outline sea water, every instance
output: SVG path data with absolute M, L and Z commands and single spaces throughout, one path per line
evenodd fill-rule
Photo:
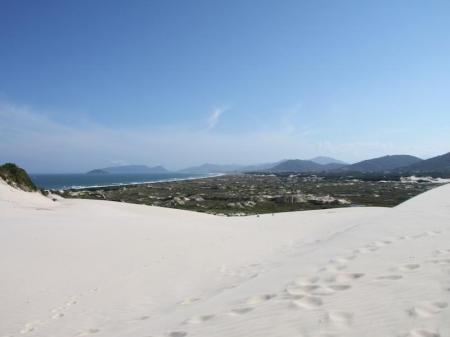
M 211 176 L 212 175 L 198 174 L 176 173 L 162 173 L 158 174 L 31 174 L 30 176 L 35 185 L 43 189 L 72 189 L 92 187 L 117 186 L 123 185 L 138 184 L 156 182 L 192 179 Z

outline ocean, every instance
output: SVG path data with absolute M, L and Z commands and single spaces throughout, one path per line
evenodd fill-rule
M 115 186 L 156 182 L 182 180 L 199 178 L 212 176 L 211 175 L 199 174 L 169 173 L 163 173 L 159 174 L 30 174 L 30 176 L 35 185 L 43 189 L 75 189 L 91 187 L 96 187 Z

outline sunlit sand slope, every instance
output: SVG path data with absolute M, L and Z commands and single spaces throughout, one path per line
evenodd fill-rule
M 62 200 L 54 202 L 36 193 L 21 192 L 0 182 L 0 336 L 109 336 L 133 337 L 236 336 L 366 336 L 450 337 L 450 185 L 437 188 L 392 209 L 376 208 L 353 208 L 228 218 L 176 210 L 112 202 L 87 200 Z

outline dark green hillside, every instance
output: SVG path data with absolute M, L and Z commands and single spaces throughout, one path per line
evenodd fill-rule
M 353 172 L 382 172 L 391 171 L 401 167 L 405 167 L 422 161 L 422 159 L 413 156 L 407 155 L 390 155 L 362 161 L 342 168 L 342 171 Z
M 286 160 L 268 170 L 274 172 L 312 172 L 325 171 L 325 166 L 314 162 L 309 160 L 291 159 L 293 160 Z
M 416 172 L 450 172 L 450 152 L 442 155 L 425 160 L 405 167 L 400 168 L 401 171 Z
M 0 177 L 8 183 L 8 184 L 26 191 L 36 191 L 37 189 L 36 187 L 25 170 L 12 163 L 7 163 L 0 166 Z

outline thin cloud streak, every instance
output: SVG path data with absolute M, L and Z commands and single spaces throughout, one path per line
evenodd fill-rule
M 408 153 L 419 156 L 440 154 L 446 152 L 445 145 L 437 139 L 433 142 L 413 147 L 406 141 L 402 144 L 368 140 L 353 142 L 337 142 L 324 138 L 319 141 L 301 132 L 289 133 L 281 126 L 269 130 L 234 133 L 205 132 L 184 127 L 130 129 L 109 128 L 94 124 L 79 126 L 68 126 L 57 122 L 28 108 L 0 103 L 0 162 L 13 161 L 32 172 L 83 172 L 94 168 L 108 166 L 119 158 L 121 163 L 156 165 L 160 164 L 170 169 L 177 169 L 206 162 L 252 164 L 290 158 L 309 158 L 319 155 L 330 155 L 349 162 L 367 158 L 396 153 Z M 224 111 L 215 112 L 215 126 Z M 429 153 L 430 148 L 437 152 Z
M 227 109 L 228 108 L 215 108 L 211 113 L 208 119 L 207 124 L 207 130 L 211 130 L 216 127 L 216 126 L 219 122 L 220 118 L 222 115 Z

